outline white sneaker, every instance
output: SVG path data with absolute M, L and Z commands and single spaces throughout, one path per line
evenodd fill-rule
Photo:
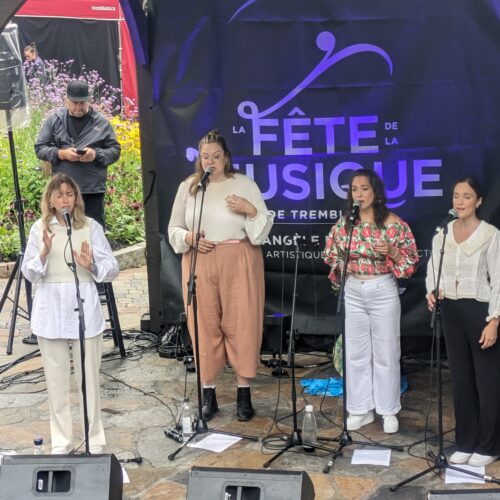
M 474 453 L 470 458 L 468 462 L 468 464 L 475 467 L 484 466 L 485 466 L 495 461 L 498 457 L 499 456 L 493 456 L 483 455 L 476 453 Z
M 450 457 L 449 461 L 454 464 L 464 464 L 468 462 L 472 455 L 471 453 L 467 453 L 458 451 L 455 451 Z
M 389 434 L 396 433 L 398 432 L 399 428 L 399 423 L 397 417 L 394 415 L 383 415 L 383 428 L 384 432 Z
M 374 421 L 374 415 L 372 410 L 367 413 L 362 415 L 349 415 L 347 419 L 347 430 L 357 430 L 364 426 L 369 424 Z

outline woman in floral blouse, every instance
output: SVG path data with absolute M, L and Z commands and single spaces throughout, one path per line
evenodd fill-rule
M 408 278 L 415 272 L 418 256 L 414 237 L 407 223 L 387 209 L 383 181 L 371 170 L 363 169 L 355 172 L 351 181 L 348 197 L 349 206 L 345 215 L 331 228 L 324 252 L 324 259 L 331 269 L 329 277 L 333 288 L 338 290 L 350 228 L 349 223 L 354 203 L 359 204 L 359 219 L 354 221 L 345 288 L 345 332 L 347 409 L 349 413 L 347 424 L 348 430 L 356 430 L 374 421 L 374 410 L 383 417 L 383 428 L 386 433 L 396 433 L 399 428 L 397 414 L 401 408 L 400 399 L 400 315 L 401 309 L 396 278 Z

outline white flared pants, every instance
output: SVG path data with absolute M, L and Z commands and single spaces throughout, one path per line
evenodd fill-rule
M 360 280 L 351 276 L 347 278 L 345 289 L 345 298 L 346 320 L 345 324 L 346 342 L 346 364 L 347 410 L 354 415 L 365 414 L 374 408 L 379 415 L 394 415 L 401 409 L 400 398 L 400 318 L 401 308 L 397 282 L 391 274 L 368 280 Z

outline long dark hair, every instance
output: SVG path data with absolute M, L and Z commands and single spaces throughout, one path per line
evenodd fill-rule
M 374 217 L 377 227 L 382 228 L 386 220 L 390 213 L 386 205 L 386 198 L 384 182 L 374 171 L 366 169 L 361 169 L 354 172 L 349 185 L 348 196 L 348 205 L 346 211 L 346 217 L 348 221 L 352 211 L 353 204 L 352 189 L 352 183 L 355 178 L 363 176 L 367 178 L 374 192 L 374 201 L 373 203 Z
M 225 138 L 215 129 L 213 129 L 204 136 L 199 142 L 198 148 L 199 154 L 195 162 L 195 172 L 189 190 L 190 194 L 194 195 L 196 193 L 198 185 L 204 172 L 201 163 L 201 150 L 204 144 L 208 144 L 217 143 L 223 151 L 225 156 L 225 163 L 224 172 L 228 177 L 237 172 L 233 165 L 231 152 L 229 151 Z

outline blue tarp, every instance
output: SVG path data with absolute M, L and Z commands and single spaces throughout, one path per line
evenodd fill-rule
M 343 393 L 343 385 L 342 378 L 338 377 L 331 377 L 327 379 L 305 379 L 301 380 L 301 385 L 305 388 L 304 393 L 310 395 L 324 395 L 340 397 Z M 408 388 L 408 380 L 406 376 L 402 376 L 401 379 L 401 394 L 405 393 Z

